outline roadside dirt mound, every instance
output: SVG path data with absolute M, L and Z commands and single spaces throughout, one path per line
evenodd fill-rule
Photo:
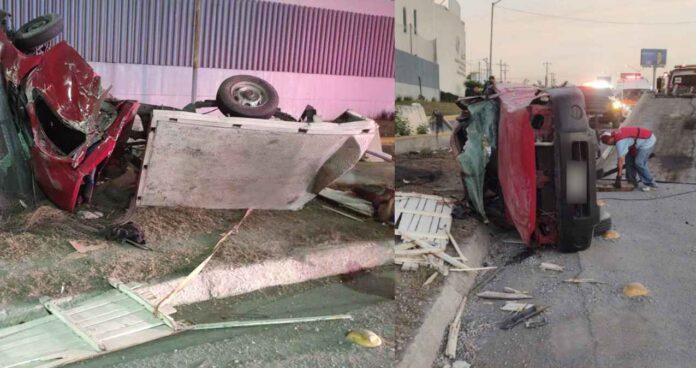
M 656 146 L 654 151 L 655 157 L 649 161 L 651 171 L 657 180 L 680 182 L 696 182 L 696 98 L 662 97 L 656 97 L 645 94 L 627 120 L 626 124 L 646 127 L 654 132 L 657 138 Z

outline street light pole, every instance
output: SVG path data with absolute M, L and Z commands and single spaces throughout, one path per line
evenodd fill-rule
M 494 10 L 494 6 L 502 0 L 496 0 L 491 3 L 491 16 L 490 35 L 489 56 L 488 60 L 490 61 L 489 66 L 488 75 L 489 73 L 489 79 L 492 72 L 492 60 L 493 60 L 492 56 L 493 36 L 493 28 Z

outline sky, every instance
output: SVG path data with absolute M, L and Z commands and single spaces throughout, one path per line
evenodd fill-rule
M 640 48 L 667 49 L 667 65 L 670 69 L 676 64 L 696 64 L 696 5 L 696 0 L 502 0 L 496 7 L 494 21 L 493 60 L 495 65 L 501 60 L 509 65 L 508 80 L 515 82 L 544 80 L 544 62 L 550 62 L 549 72 L 554 72 L 558 83 L 565 81 L 578 84 L 592 80 L 599 76 L 609 75 L 614 82 L 621 72 L 641 71 L 648 79 L 652 78 L 652 69 L 640 67 Z M 478 70 L 478 60 L 489 56 L 489 44 L 491 0 L 449 0 L 460 2 L 467 32 L 467 58 L 473 67 Z M 627 22 L 682 22 L 691 21 L 695 23 L 676 25 L 623 25 L 579 22 L 518 13 L 502 7 L 560 16 L 597 20 Z M 499 75 L 499 67 L 494 65 L 493 75 Z M 657 75 L 668 70 L 658 68 Z

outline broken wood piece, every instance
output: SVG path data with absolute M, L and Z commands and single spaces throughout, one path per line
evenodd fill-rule
M 184 327 L 183 330 L 199 330 L 216 329 L 236 327 L 265 326 L 272 325 L 314 322 L 336 320 L 352 320 L 352 315 L 341 314 L 339 315 L 335 315 L 311 317 L 285 318 L 281 319 L 258 320 L 240 321 L 227 321 L 223 322 L 198 324 Z
M 439 273 L 440 272 L 433 272 L 433 274 L 423 283 L 422 287 L 426 287 L 427 286 L 434 281 Z
M 429 265 L 429 264 L 426 258 L 422 256 L 413 257 L 405 256 L 398 256 L 394 258 L 394 263 L 398 265 L 405 263 L 411 262 L 412 263 L 416 263 L 420 265 Z
M 79 253 L 85 253 L 105 248 L 107 244 L 87 245 L 83 244 L 83 241 L 69 240 L 69 244 Z
M 351 210 L 366 216 L 372 217 L 374 213 L 374 209 L 371 202 L 342 191 L 329 188 L 325 188 L 319 192 L 319 196 L 339 204 L 344 207 Z
M 564 271 L 564 267 L 553 263 L 546 262 L 542 262 L 539 267 L 543 270 L 549 270 L 553 271 L 562 272 Z
M 417 270 L 419 266 L 418 263 L 410 262 L 405 262 L 402 264 L 401 271 L 415 271 Z
M 456 354 L 456 350 L 458 341 L 458 335 L 460 330 L 461 324 L 461 317 L 466 304 L 467 299 L 465 295 L 460 305 L 453 321 L 449 327 L 448 338 L 445 353 L 445 355 L 451 359 L 455 358 Z
M 408 240 L 412 241 L 422 248 L 431 250 L 434 255 L 440 258 L 454 266 L 458 268 L 466 269 L 468 266 L 457 259 L 449 255 L 444 252 L 438 252 L 439 248 L 438 248 L 431 244 L 426 241 L 419 239 L 413 239 L 406 235 L 401 235 Z
M 468 260 L 463 254 L 457 242 L 454 238 L 449 230 L 447 230 L 447 234 L 455 250 L 459 256 L 459 259 L 463 262 L 467 262 Z
M 103 213 L 98 211 L 91 211 L 83 210 L 77 212 L 77 216 L 82 219 L 86 219 L 90 220 L 93 219 L 98 219 L 102 217 L 103 217 Z
M 459 272 L 470 272 L 486 270 L 491 270 L 496 269 L 498 268 L 494 266 L 490 266 L 488 267 L 479 267 L 471 268 L 473 267 L 459 268 L 454 268 L 450 269 L 450 271 Z
M 416 244 L 411 242 L 402 242 L 404 243 L 400 243 L 394 246 L 394 250 L 396 251 L 412 249 L 412 248 L 416 247 Z
M 515 313 L 501 322 L 499 326 L 502 330 L 507 330 L 511 329 L 520 323 L 533 317 L 545 311 L 549 307 L 535 305 L 534 307 Z
M 430 254 L 436 252 L 442 252 L 444 251 L 438 249 L 433 252 L 432 250 L 428 249 L 424 249 L 420 248 L 422 249 L 413 249 L 396 251 L 395 254 L 397 256 L 408 256 L 413 255 Z
M 430 266 L 439 272 L 444 276 L 447 276 L 449 273 L 449 267 L 446 266 L 444 261 L 441 259 L 437 258 L 432 255 L 427 255 L 426 260 Z
M 508 287 L 504 287 L 503 290 L 508 293 L 525 294 L 525 293 L 516 289 Z
M 526 303 L 520 303 L 512 301 L 508 301 L 500 309 L 500 310 L 513 312 L 518 312 L 532 307 L 533 305 L 534 304 Z
M 365 221 L 361 219 L 346 213 L 336 209 L 332 208 L 328 206 L 322 205 L 322 207 L 335 213 L 339 214 L 343 216 L 354 220 L 359 222 L 363 222 Z
M 512 300 L 525 299 L 529 299 L 533 298 L 532 296 L 525 294 L 499 292 L 489 291 L 485 291 L 477 294 L 478 297 L 486 299 L 491 299 Z
M 567 279 L 562 282 L 570 283 L 574 283 L 578 284 L 582 283 L 601 284 L 606 284 L 605 282 L 599 281 L 593 279 L 583 278 L 579 279 L 575 278 L 570 278 L 572 279 Z

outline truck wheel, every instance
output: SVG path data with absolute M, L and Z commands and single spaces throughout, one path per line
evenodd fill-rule
M 268 119 L 276 112 L 279 101 L 278 93 L 271 84 L 260 78 L 248 75 L 237 75 L 226 79 L 220 86 L 217 93 L 217 103 L 220 110 L 224 115 L 264 119 Z
M 21 26 L 14 36 L 14 43 L 22 51 L 27 52 L 49 41 L 58 35 L 63 31 L 64 26 L 62 17 L 57 14 L 49 14 L 43 16 L 37 17 Z

